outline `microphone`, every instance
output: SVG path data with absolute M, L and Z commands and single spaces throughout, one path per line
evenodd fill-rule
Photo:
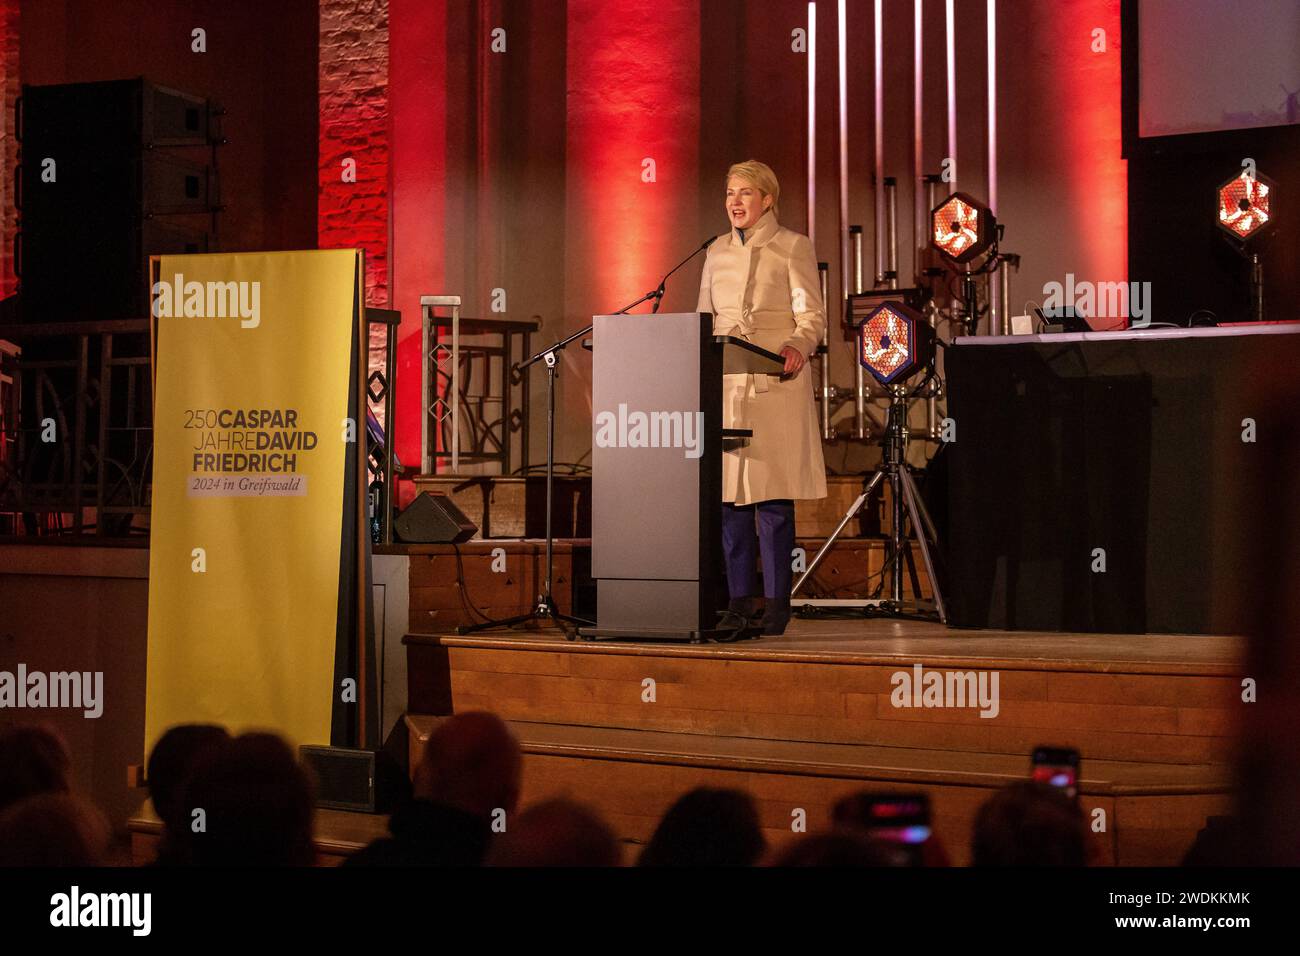
M 678 270 L 701 252 L 707 249 L 719 236 L 715 235 L 705 240 L 698 248 L 666 274 L 655 291 L 651 293 L 655 300 L 652 309 L 652 314 L 657 313 L 663 297 L 667 280 Z

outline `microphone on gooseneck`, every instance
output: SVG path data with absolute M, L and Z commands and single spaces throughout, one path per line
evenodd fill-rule
M 679 263 L 664 276 L 656 290 L 650 294 L 654 299 L 654 304 L 652 308 L 652 314 L 657 313 L 663 297 L 667 280 L 677 271 L 688 262 L 711 245 L 719 237 L 715 236 L 710 237 L 693 252 Z

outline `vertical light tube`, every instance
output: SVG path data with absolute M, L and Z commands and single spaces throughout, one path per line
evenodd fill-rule
M 940 435 L 937 407 L 937 397 L 932 383 L 929 395 L 926 400 L 926 412 L 927 436 L 932 439 L 938 439 Z M 928 245 L 929 213 L 937 204 L 937 187 L 936 176 L 926 176 L 925 190 L 927 213 L 926 225 Z M 938 319 L 939 305 L 937 298 L 932 296 L 925 305 L 927 318 L 937 338 L 939 323 Z M 940 349 L 937 359 L 940 366 L 943 362 L 945 350 Z
M 957 190 L 957 143 L 956 120 L 956 80 L 955 57 L 955 21 L 954 0 L 946 0 L 946 52 L 947 74 L 947 152 L 949 184 L 950 194 Z
M 958 167 L 957 162 L 956 97 L 955 28 L 954 0 L 946 0 L 946 58 L 947 80 L 947 155 L 945 159 L 946 169 L 941 172 L 947 175 L 950 195 L 957 190 Z M 950 315 L 957 315 L 961 300 L 954 296 L 949 303 Z
M 931 439 L 938 439 L 940 435 L 937 408 L 937 397 L 936 382 L 931 382 L 925 402 L 926 426 L 925 435 Z M 938 323 L 938 303 L 933 297 L 927 301 L 925 308 L 926 320 L 937 335 Z M 936 361 L 940 367 L 943 361 L 943 350 L 941 349 Z M 942 376 L 942 368 L 938 372 Z
M 998 286 L 1001 306 L 999 327 L 994 330 L 995 334 L 1011 335 L 1009 310 L 1005 305 L 1010 301 L 1009 264 L 1005 258 L 999 262 L 998 271 L 999 282 Z
M 987 0 L 987 103 L 988 155 L 987 159 L 988 181 L 988 204 L 995 217 L 998 213 L 997 146 L 997 86 L 996 63 L 996 0 Z
M 839 112 L 839 180 L 841 279 L 842 298 L 840 304 L 840 314 L 843 315 L 850 289 L 848 186 L 848 113 L 847 90 L 847 0 L 837 0 L 837 41 Z M 865 398 L 866 388 L 865 373 L 860 362 L 855 362 L 855 405 L 854 434 L 858 439 L 867 437 Z
M 863 265 L 862 227 L 854 224 L 850 229 L 850 242 L 853 267 L 853 281 L 850 288 L 853 293 L 857 294 L 865 291 Z
M 914 199 L 913 274 L 917 277 L 913 284 L 918 286 L 923 263 L 924 251 L 928 244 L 928 226 L 926 222 L 929 210 L 924 208 L 923 171 L 924 160 L 923 145 L 923 0 L 914 0 L 914 60 L 913 83 L 913 195 Z
M 886 198 L 886 248 L 887 252 L 883 274 L 888 288 L 895 289 L 899 288 L 898 277 L 897 211 L 897 181 L 895 177 L 885 177 Z
M 996 217 L 998 211 L 997 140 L 997 82 L 996 59 L 996 23 L 997 5 L 996 0 L 987 0 L 986 9 L 987 35 L 987 159 L 988 205 Z M 1002 281 L 996 283 L 990 282 L 989 334 L 1009 334 L 1009 329 L 1005 298 L 1003 293 L 1008 281 L 1006 268 L 1004 263 L 1000 277 Z
M 816 137 L 816 2 L 808 2 L 807 51 L 808 70 L 807 81 L 807 234 L 816 249 L 815 221 L 816 201 Z
M 848 183 L 848 124 L 847 89 L 846 0 L 837 0 L 837 36 L 839 135 L 839 226 L 840 236 L 842 304 L 849 292 Z
M 817 73 L 816 52 L 816 3 L 811 0 L 807 6 L 807 55 L 808 59 L 807 90 L 807 233 L 816 250 L 816 77 Z M 821 390 L 819 407 L 823 440 L 832 441 L 830 398 L 832 388 L 829 346 L 830 339 L 829 268 L 824 264 L 819 262 L 820 291 L 827 320 L 822 336 L 822 347 L 819 363 L 821 379 Z
M 879 285 L 887 268 L 885 256 L 885 228 L 884 147 L 883 36 L 882 30 L 883 16 L 883 0 L 874 0 L 874 183 L 875 193 L 874 208 L 875 231 L 874 235 L 875 259 L 875 281 Z
M 823 440 L 830 441 L 835 438 L 831 423 L 831 402 L 832 392 L 829 335 L 830 323 L 828 319 L 822 338 L 823 348 L 819 357 L 819 364 L 821 376 L 820 412 Z M 829 301 L 829 263 L 819 261 L 818 266 L 821 296 L 824 304 Z

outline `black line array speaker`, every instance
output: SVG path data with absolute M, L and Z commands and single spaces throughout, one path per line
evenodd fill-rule
M 210 101 L 139 79 L 24 87 L 16 112 L 21 156 L 16 204 L 21 217 L 15 256 L 24 322 L 140 318 L 148 315 L 148 256 L 216 251 L 216 213 L 221 209 L 214 150 L 222 141 L 216 127 L 219 110 Z
M 406 543 L 461 543 L 470 540 L 477 531 L 477 527 L 447 496 L 421 492 L 395 520 L 394 529 L 398 538 Z

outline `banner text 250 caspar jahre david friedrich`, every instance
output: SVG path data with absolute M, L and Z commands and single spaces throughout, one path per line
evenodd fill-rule
M 152 293 L 155 322 L 155 406 L 145 753 L 168 727 L 178 723 L 214 722 L 233 730 L 269 728 L 297 743 L 329 743 L 335 658 L 344 481 L 348 457 L 348 403 L 356 301 L 357 253 L 353 250 L 166 256 L 159 260 Z

